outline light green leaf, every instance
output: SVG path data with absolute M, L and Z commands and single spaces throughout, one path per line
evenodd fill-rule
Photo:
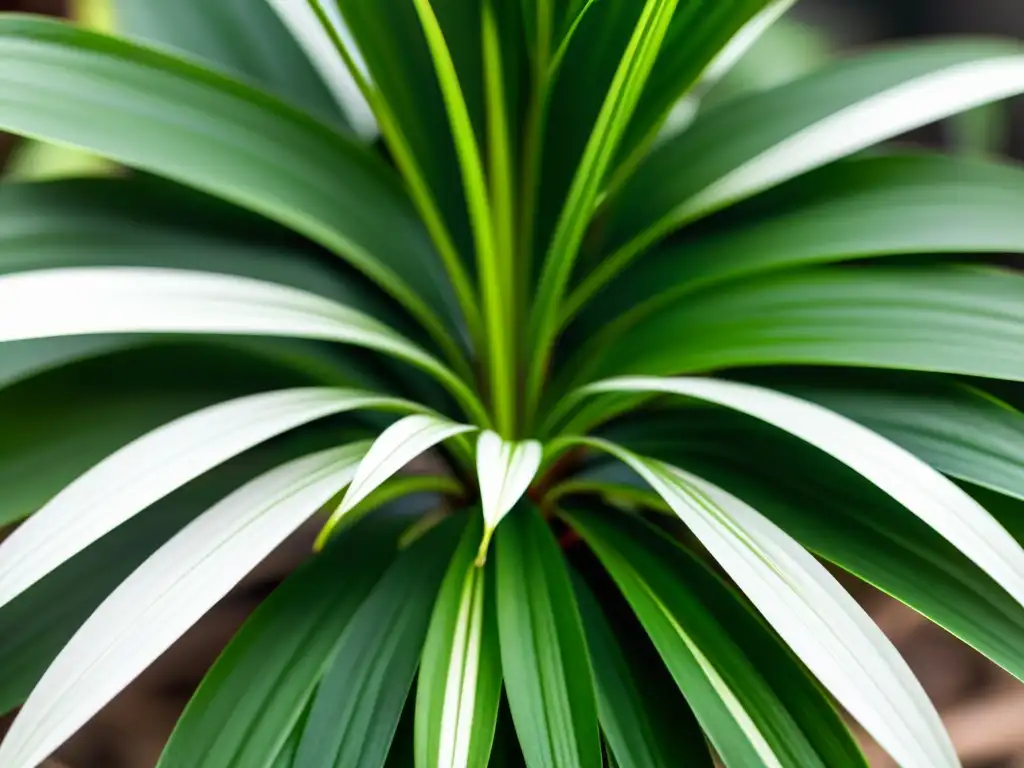
M 117 34 L 180 51 L 263 88 L 319 117 L 348 128 L 349 123 L 332 94 L 332 83 L 322 71 L 318 74 L 316 66 L 296 43 L 295 37 L 272 10 L 272 3 L 265 0 L 220 0 L 215 13 L 210 13 L 208 5 L 201 0 L 179 0 L 170 4 L 159 0 L 110 0 L 113 31 Z
M 466 530 L 441 586 L 423 651 L 416 699 L 416 767 L 421 768 L 485 768 L 489 764 L 500 698 L 502 681 L 494 603 L 494 580 L 488 571 L 474 566 L 473 555 L 482 529 L 475 520 Z
M 85 149 L 133 167 L 149 171 L 223 198 L 289 227 L 341 255 L 399 301 L 444 345 L 458 325 L 450 321 L 448 287 L 428 238 L 397 177 L 365 147 L 268 96 L 222 76 L 167 55 L 42 18 L 7 16 L 0 21 L 0 127 L 15 133 Z
M 159 768 L 274 768 L 286 752 L 286 743 L 297 730 L 300 736 L 304 715 L 323 673 L 331 663 L 338 638 L 395 557 L 400 527 L 408 522 L 404 514 L 362 521 L 290 576 L 260 605 L 217 660 L 192 698 L 161 756 Z
M 523 501 L 498 530 L 496 572 L 498 626 L 506 693 L 522 752 L 529 768 L 588 768 L 602 764 L 595 689 L 590 661 L 581 621 L 563 556 L 547 525 L 532 505 Z
M 630 465 L 671 507 L 808 668 L 865 729 L 901 764 L 910 765 L 925 759 L 928 765 L 959 767 L 959 762 L 937 712 L 906 663 L 864 611 L 807 551 L 752 507 L 702 479 L 671 466 L 643 458 L 607 442 L 599 445 Z
M 547 368 L 552 345 L 558 330 L 559 306 L 572 274 L 573 266 L 591 220 L 602 185 L 656 60 L 679 0 L 647 0 L 611 82 L 576 170 L 544 260 L 544 265 L 531 311 L 531 339 L 534 351 L 528 382 L 528 403 L 536 404 Z
M 649 375 L 686 373 L 741 366 L 816 365 L 929 371 L 1024 381 L 1024 307 L 1019 300 L 1024 283 L 1021 275 L 986 268 L 820 269 L 762 277 L 726 285 L 696 295 L 647 317 L 607 347 L 598 368 L 601 376 L 635 373 Z M 686 344 L 665 344 L 671 338 L 686 338 Z
M 642 251 L 676 228 L 799 175 L 890 138 L 964 110 L 1024 91 L 1024 57 L 1020 45 L 1003 42 L 941 42 L 912 44 L 843 61 L 794 82 L 728 103 L 699 118 L 690 129 L 651 152 L 610 204 L 605 251 L 611 255 L 588 279 L 588 290 L 605 284 Z
M 686 396 L 723 406 L 771 424 L 820 449 L 863 476 L 927 523 L 995 580 L 1020 604 L 1024 606 L 1024 550 L 989 513 L 949 480 L 909 452 L 859 424 L 815 404 L 764 388 L 720 380 L 689 378 L 662 379 L 637 377 L 605 381 L 587 389 L 591 392 L 642 391 Z
M 275 436 L 315 420 L 359 408 L 414 409 L 406 402 L 367 393 L 326 388 L 303 388 L 254 395 L 212 406 L 181 418 L 143 436 L 106 458 L 64 489 L 0 545 L 0 606 L 4 605 L 69 558 L 150 505 L 224 461 Z
M 921 155 L 872 157 L 843 161 L 819 170 L 737 208 L 721 226 L 664 247 L 644 257 L 587 305 L 570 308 L 566 314 L 582 309 L 579 334 L 592 332 L 613 321 L 602 341 L 646 315 L 693 292 L 736 278 L 815 264 L 907 254 L 1024 252 L 1024 225 L 1017 214 L 1024 203 L 1024 172 L 1015 167 L 977 160 Z M 601 343 L 596 341 L 578 356 L 584 360 Z
M 427 41 L 413 0 L 398 0 L 385 6 L 360 0 L 334 0 L 330 3 L 314 0 L 330 11 L 337 10 L 336 18 L 345 21 L 355 48 L 362 55 L 369 78 L 387 115 L 377 114 L 385 138 L 392 148 L 409 155 L 403 173 L 408 178 L 413 167 L 432 208 L 440 211 L 441 226 L 450 236 L 455 253 L 468 261 L 473 243 L 456 149 L 449 126 L 445 104 Z M 475 129 L 482 127 L 483 106 L 481 39 L 481 3 L 474 0 L 446 0 L 435 8 L 440 26 L 450 51 Z
M 594 669 L 600 723 L 604 737 L 619 768 L 644 768 L 688 765 L 697 768 L 713 768 L 714 764 L 702 731 L 671 679 L 666 680 L 676 695 L 669 700 L 661 676 L 668 678 L 667 669 L 655 669 L 648 658 L 641 658 L 616 635 L 596 596 L 581 578 L 575 578 L 574 586 Z
M 351 479 L 364 446 L 354 445 L 318 453 L 279 467 L 236 491 L 192 522 L 158 551 L 111 594 L 69 642 L 44 675 L 25 704 L 0 747 L 0 763 L 11 768 L 34 768 L 159 656 L 258 563 Z
M 448 520 L 401 553 L 360 607 L 339 638 L 332 665 L 322 677 L 294 762 L 295 768 L 347 768 L 351 766 L 378 768 L 384 765 L 418 666 L 431 619 L 431 611 L 463 529 L 464 518 Z
M 630 604 L 688 702 L 712 745 L 727 767 L 758 766 L 793 768 L 852 766 L 867 768 L 857 745 L 829 701 L 796 658 L 742 599 L 696 555 L 636 518 L 622 514 L 574 511 L 561 513 L 599 558 Z
M 505 441 L 495 433 L 489 430 L 481 433 L 477 443 L 477 467 L 484 524 L 484 531 L 476 560 L 478 566 L 483 566 L 491 537 L 503 518 L 507 515 L 523 496 L 533 481 L 540 467 L 543 449 L 539 442 L 531 440 L 516 442 Z
M 424 452 L 450 438 L 476 430 L 477 427 L 455 423 L 443 418 L 431 415 L 419 414 L 403 418 L 386 429 L 373 443 L 339 505 L 323 528 L 317 540 L 317 547 L 323 546 L 335 528 L 349 512 L 387 480 Z
M 324 340 L 364 347 L 397 357 L 434 375 L 453 395 L 481 416 L 486 417 L 472 392 L 459 378 L 436 359 L 374 318 L 322 297 L 274 283 L 212 273 L 150 268 L 82 268 L 31 271 L 0 277 L 0 341 L 108 333 L 174 333 L 293 337 Z

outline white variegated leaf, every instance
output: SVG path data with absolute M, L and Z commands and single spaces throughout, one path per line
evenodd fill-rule
M 0 276 L 0 342 L 109 333 L 197 333 L 309 338 L 351 344 L 391 354 L 443 377 L 452 376 L 436 359 L 374 318 L 321 296 L 288 286 L 239 276 L 160 268 L 111 267 L 82 267 L 30 271 Z
M 484 431 L 479 437 L 477 445 L 477 466 L 482 508 L 485 525 L 484 535 L 477 558 L 477 565 L 483 565 L 491 536 L 501 521 L 526 492 L 536 475 L 541 463 L 543 451 L 541 444 L 533 440 L 518 442 L 505 441 L 493 431 Z
M 311 4 L 321 0 L 266 0 L 303 49 L 359 135 L 367 139 L 374 139 L 378 133 L 377 123 L 366 101 L 341 57 L 337 53 L 328 34 L 323 28 Z M 343 37 L 354 58 L 359 54 L 340 14 L 333 13 L 336 28 Z M 325 12 L 330 13 L 332 4 L 323 4 Z M 362 73 L 365 78 L 365 67 Z
M 454 423 L 441 417 L 418 414 L 404 418 L 388 427 L 374 442 L 358 470 L 341 503 L 321 532 L 317 542 L 318 547 L 323 545 L 342 518 L 380 486 L 404 467 L 412 460 L 431 448 L 449 438 L 476 430 L 478 427 Z
M 480 662 L 483 626 L 484 574 L 479 568 L 469 568 L 460 599 L 444 695 L 437 766 L 445 768 L 463 768 L 468 765 L 472 738 Z
M 314 420 L 355 409 L 370 408 L 416 410 L 416 406 L 405 401 L 353 390 L 326 388 L 302 388 L 252 395 L 206 408 L 174 421 L 128 444 L 73 482 L 0 544 L 0 606 L 4 605 L 80 551 L 154 503 L 219 464 L 271 438 Z
M 935 709 L 908 666 L 874 622 L 816 559 L 779 527 L 740 500 L 704 480 L 667 465 L 643 458 L 610 444 L 596 442 L 626 462 L 646 480 L 684 522 L 813 674 L 889 753 L 905 768 L 957 768 L 960 764 L 950 740 Z
M 702 400 L 744 413 L 775 426 L 826 452 L 864 477 L 927 523 L 995 580 L 1020 604 L 1024 606 L 1024 549 L 988 512 L 950 480 L 906 450 L 860 424 L 818 405 L 768 389 L 735 382 L 697 378 L 622 377 L 587 386 L 584 392 L 644 392 L 676 394 Z
M 350 481 L 367 445 L 359 444 L 328 450 L 285 464 L 247 484 L 193 521 L 145 562 L 104 601 L 54 660 L 22 709 L 0 747 L 0 764 L 7 768 L 34 768 L 164 652 L 281 542 Z
M 958 64 L 911 79 L 844 108 L 798 131 L 734 169 L 677 208 L 671 216 L 677 222 L 687 221 L 769 188 L 781 182 L 914 129 L 962 112 L 1024 92 L 1024 55 L 1008 55 Z

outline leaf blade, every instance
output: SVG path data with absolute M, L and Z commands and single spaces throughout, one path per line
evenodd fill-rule
M 498 626 L 507 696 L 526 764 L 532 768 L 581 768 L 602 764 L 594 684 L 582 626 L 563 558 L 549 530 L 535 509 L 525 503 L 498 528 L 496 566 Z M 534 578 L 523 580 L 523 573 L 530 573 Z
M 477 566 L 483 566 L 491 537 L 503 518 L 509 513 L 523 496 L 534 479 L 541 465 L 543 450 L 540 442 L 531 440 L 518 442 L 503 441 L 496 433 L 488 430 L 481 433 L 477 443 L 477 473 L 479 481 L 482 509 L 485 526 L 476 561 Z
M 415 764 L 421 768 L 486 768 L 490 758 L 502 687 L 501 669 L 494 610 L 493 579 L 487 571 L 473 566 L 473 549 L 480 535 L 480 525 L 474 521 L 466 530 L 446 574 L 433 614 L 423 651 L 416 700 Z
M 335 493 L 350 478 L 363 447 L 356 445 L 314 454 L 278 468 L 234 492 L 183 529 L 113 592 L 75 635 L 40 680 L 0 746 L 0 760 L 14 768 L 31 768 L 51 753 L 229 591 L 234 584 Z M 166 591 L 147 602 L 138 598 L 151 592 L 153 583 L 163 584 Z
M 152 504 L 215 466 L 270 438 L 317 419 L 361 407 L 405 407 L 400 401 L 362 393 L 312 388 L 253 395 L 216 405 L 183 417 L 137 439 L 105 459 L 74 481 L 0 545 L 0 605 L 7 603 L 60 564 Z

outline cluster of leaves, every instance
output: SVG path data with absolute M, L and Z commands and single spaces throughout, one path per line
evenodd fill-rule
M 31 16 L 0 16 L 0 129 L 85 151 L 125 170 L 113 176 L 0 186 L 0 524 L 20 523 L 0 546 L 0 712 L 24 705 L 0 748 L 3 768 L 33 768 L 139 674 L 302 523 L 326 511 L 315 556 L 265 601 L 206 675 L 163 754 L 161 768 L 478 767 L 580 768 L 709 765 L 779 768 L 864 766 L 836 702 L 905 767 L 958 765 L 939 718 L 902 659 L 821 562 L 828 561 L 897 597 L 1024 677 L 1024 418 L 1003 382 L 1024 380 L 1024 277 L 965 261 L 963 254 L 1024 253 L 1024 171 L 985 160 L 863 151 L 921 125 L 1024 91 L 1024 48 L 1004 41 L 927 42 L 865 54 L 773 88 L 700 107 L 705 94 L 792 2 L 760 0 L 115 0 L 118 38 Z M 439 460 L 416 475 L 400 471 L 424 452 Z

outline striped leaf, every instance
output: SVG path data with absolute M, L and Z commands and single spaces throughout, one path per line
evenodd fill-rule
M 11 768 L 34 768 L 158 657 L 257 564 L 350 480 L 366 446 L 354 445 L 318 453 L 281 466 L 236 491 L 195 520 L 160 549 L 111 594 L 68 643 L 35 688 L 0 746 L 0 763 Z
M 485 561 L 490 540 L 501 521 L 521 499 L 534 479 L 540 467 L 543 452 L 540 442 L 530 440 L 516 443 L 502 440 L 497 434 L 488 430 L 481 433 L 477 443 L 477 467 L 484 523 L 484 530 L 476 560 L 477 566 L 482 566 Z
M 268 439 L 316 419 L 359 408 L 410 408 L 409 404 L 371 394 L 325 388 L 306 388 L 255 395 L 216 405 L 181 418 L 138 439 L 109 456 L 62 491 L 0 545 L 0 607 L 68 559 L 166 495 L 219 464 Z
M 489 764 L 501 692 L 501 668 L 494 603 L 494 581 L 491 572 L 474 566 L 472 557 L 480 535 L 480 524 L 475 522 L 467 528 L 449 567 L 435 606 L 422 656 L 416 700 L 416 768 L 485 768 Z

